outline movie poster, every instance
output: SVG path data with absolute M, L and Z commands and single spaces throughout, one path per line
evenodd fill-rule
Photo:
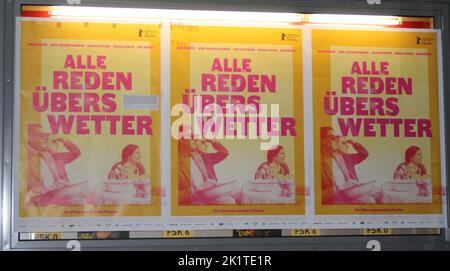
M 196 216 L 196 223 L 199 216 L 228 216 L 227 222 L 234 221 L 230 216 L 247 216 L 239 221 L 248 221 L 248 216 L 305 215 L 305 194 L 302 67 L 302 30 L 298 28 L 272 28 L 183 25 L 171 25 L 171 132 L 172 136 L 171 151 L 171 215 L 177 217 Z M 212 217 L 205 221 L 214 221 Z
M 328 218 L 344 227 L 365 227 L 361 224 L 374 221 L 395 227 L 424 227 L 444 225 L 445 183 L 442 168 L 441 136 L 443 124 L 440 117 L 438 66 L 438 45 L 440 41 L 439 31 L 429 31 L 322 29 L 313 29 L 311 30 L 312 44 L 312 84 L 314 131 L 314 204 L 316 219 Z M 344 221 L 339 220 L 338 216 L 345 217 Z
M 18 167 L 17 171 L 18 197 L 18 222 L 22 218 L 30 218 L 48 223 L 49 218 L 70 218 L 89 217 L 159 217 L 161 212 L 160 195 L 161 188 L 160 169 L 160 37 L 159 25 L 141 25 L 122 23 L 31 21 L 18 21 L 20 59 L 17 72 L 17 134 Z

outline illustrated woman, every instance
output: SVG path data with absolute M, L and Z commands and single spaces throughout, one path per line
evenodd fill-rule
M 136 179 L 141 179 L 145 175 L 145 171 L 144 167 L 140 161 L 141 159 L 141 154 L 140 150 L 138 146 L 133 144 L 129 144 L 123 148 L 121 157 L 122 159 L 121 161 L 113 165 L 108 175 L 108 180 L 114 180 L 133 179 L 138 180 Z
M 404 156 L 404 162 L 397 166 L 393 176 L 394 180 L 411 179 L 422 179 L 427 174 L 426 169 L 422 162 L 422 152 L 420 148 L 416 146 L 411 146 L 406 149 Z
M 273 149 L 267 151 L 267 161 L 261 164 L 257 169 L 255 175 L 255 179 L 284 179 L 285 177 L 290 175 L 289 167 L 285 162 L 286 157 L 284 148 L 280 145 L 279 145 Z

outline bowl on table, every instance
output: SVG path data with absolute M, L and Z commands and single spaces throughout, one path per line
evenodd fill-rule
M 104 186 L 104 191 L 114 193 L 123 193 L 129 191 L 133 184 L 133 181 L 129 180 L 110 180 L 103 182 Z
M 429 178 L 425 179 L 422 179 L 416 180 L 415 185 L 417 186 L 418 190 L 418 196 L 425 196 L 425 197 L 430 195 L 432 184 L 431 179 L 427 179 Z
M 133 185 L 135 189 L 135 196 L 139 198 L 143 198 L 147 196 L 148 195 L 150 191 L 149 187 L 150 183 L 150 180 L 148 179 L 142 179 L 140 180 L 135 180 L 133 183 Z
M 257 179 L 255 180 L 249 181 L 250 187 L 251 190 L 257 192 L 269 192 L 273 191 L 278 183 L 278 181 L 277 180 L 267 179 Z
M 417 183 L 413 180 L 395 180 L 389 182 L 392 191 L 401 192 L 407 192 L 411 191 L 416 184 Z
M 293 179 L 282 179 L 278 181 L 278 183 L 281 188 L 285 188 L 291 190 L 295 187 L 294 186 L 295 183 Z
M 280 180 L 279 180 L 278 184 L 281 189 L 281 196 L 283 196 L 287 197 L 291 196 L 294 191 L 295 191 L 295 187 L 294 180 L 292 179 L 282 179 Z
M 427 187 L 431 186 L 432 182 L 431 183 L 431 179 L 427 178 L 428 179 L 419 179 L 415 181 L 415 184 L 418 186 L 423 186 Z

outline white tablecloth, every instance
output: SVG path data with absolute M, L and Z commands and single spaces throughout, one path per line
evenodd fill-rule
M 431 190 L 428 196 L 424 197 L 422 196 L 418 196 L 419 189 L 416 185 L 412 185 L 411 191 L 403 192 L 397 191 L 393 191 L 391 186 L 388 182 L 382 185 L 381 198 L 381 203 L 387 204 L 392 203 L 396 204 L 415 203 L 431 203 L 432 201 Z
M 273 191 L 267 192 L 260 192 L 251 190 L 251 185 L 247 182 L 245 182 L 242 187 L 242 204 L 295 204 L 295 195 L 294 190 L 290 197 L 284 197 L 280 196 L 281 188 L 277 185 L 275 185 Z
M 117 193 L 113 192 L 105 191 L 103 187 L 96 189 L 95 194 L 95 204 L 100 205 L 141 205 L 150 204 L 150 197 L 148 193 L 145 198 L 135 197 L 136 191 L 132 185 L 131 188 L 126 191 Z

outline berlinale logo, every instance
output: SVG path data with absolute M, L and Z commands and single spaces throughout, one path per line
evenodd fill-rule
M 299 35 L 297 34 L 289 34 L 282 32 L 281 35 L 281 40 L 284 41 L 298 41 Z
M 139 29 L 138 33 L 138 37 L 156 37 L 156 33 L 158 33 L 154 30 Z
M 417 36 L 416 37 L 416 44 L 429 45 L 433 44 L 435 42 L 435 38 L 425 38 Z

